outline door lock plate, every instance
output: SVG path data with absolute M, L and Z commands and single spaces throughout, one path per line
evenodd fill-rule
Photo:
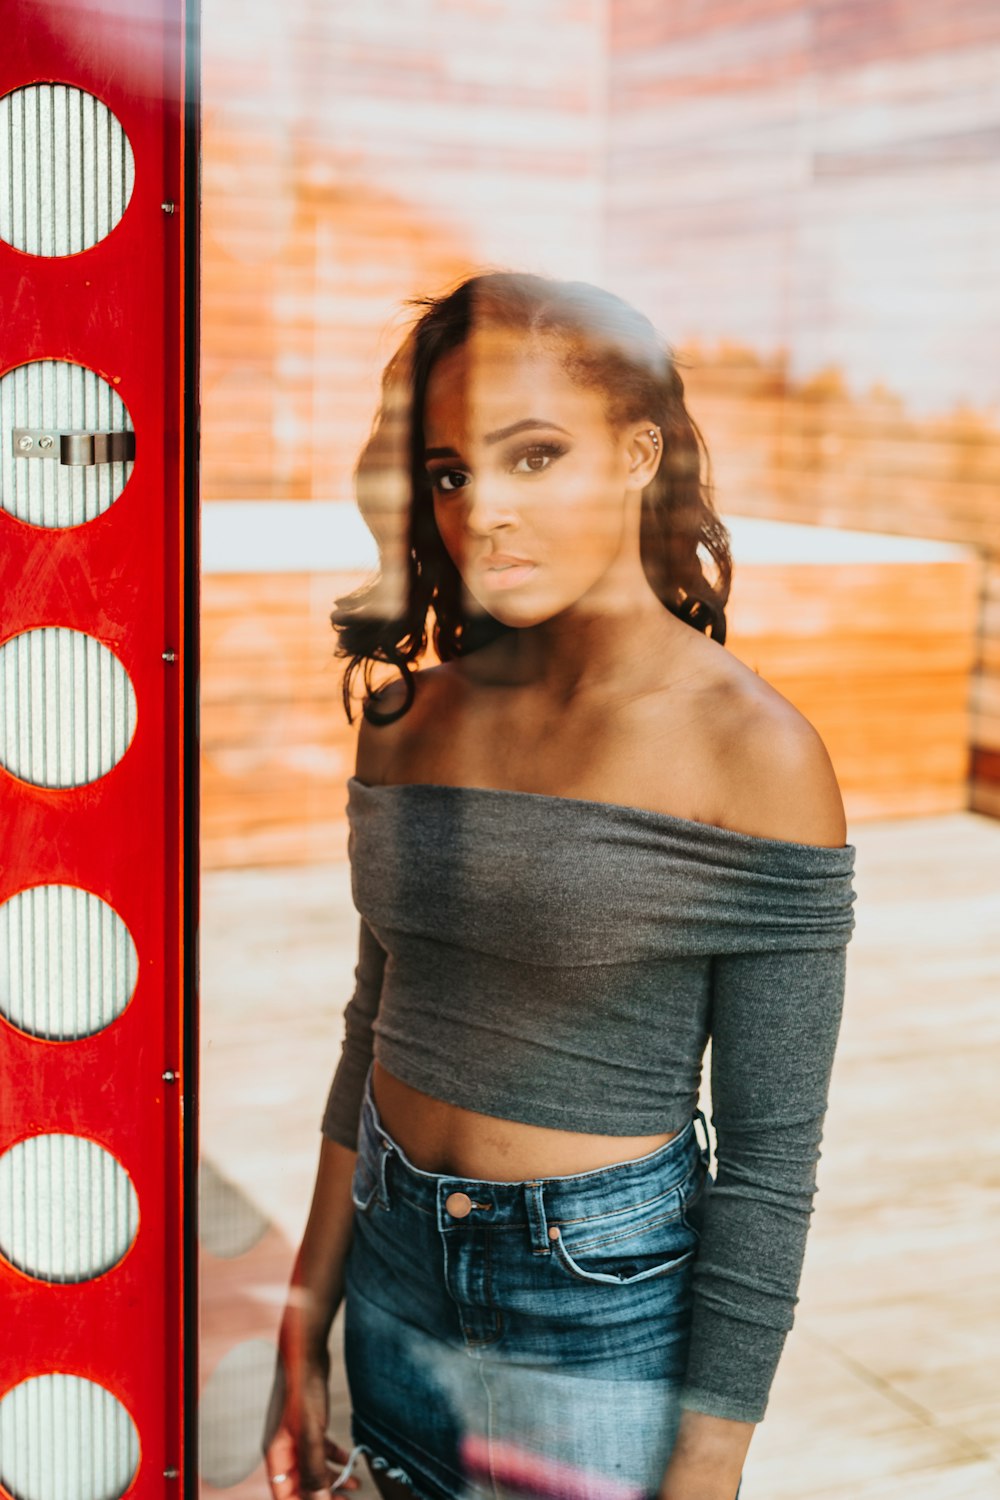
M 131 431 L 99 432 L 81 430 L 55 431 L 48 429 L 24 428 L 17 427 L 12 431 L 14 457 L 52 459 L 69 466 L 88 466 L 133 460 L 135 456 L 135 433 Z

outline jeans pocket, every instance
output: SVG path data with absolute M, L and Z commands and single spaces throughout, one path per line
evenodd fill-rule
M 553 1223 L 550 1228 L 553 1262 L 568 1276 L 598 1284 L 629 1285 L 674 1274 L 692 1262 L 698 1247 L 698 1237 L 683 1217 L 681 1191 L 676 1188 L 655 1201 L 580 1220 Z
M 681 1212 L 684 1223 L 695 1237 L 696 1242 L 700 1243 L 704 1227 L 704 1217 L 709 1193 L 714 1183 L 714 1178 L 707 1166 L 701 1166 L 688 1180 L 681 1189 Z
M 353 1204 L 358 1211 L 368 1214 L 378 1198 L 380 1181 L 378 1169 L 365 1153 L 358 1153 L 351 1183 L 351 1195 Z

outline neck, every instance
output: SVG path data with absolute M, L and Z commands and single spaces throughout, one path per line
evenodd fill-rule
M 691 631 L 654 595 L 637 555 L 623 560 L 574 606 L 537 625 L 517 629 L 503 639 L 505 674 L 512 686 L 535 688 L 549 700 L 568 704 L 582 700 L 618 698 L 664 687 L 680 674 Z

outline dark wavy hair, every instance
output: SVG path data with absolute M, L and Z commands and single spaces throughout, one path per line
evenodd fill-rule
M 343 700 L 348 722 L 352 722 L 352 688 L 360 669 L 367 694 L 363 714 L 377 724 L 394 721 L 408 710 L 414 697 L 413 664 L 427 648 L 427 610 L 434 613 L 433 646 L 442 662 L 471 652 L 513 629 L 486 613 L 469 614 L 463 606 L 462 578 L 442 543 L 434 518 L 432 486 L 424 465 L 423 421 L 428 381 L 437 360 L 466 341 L 475 327 L 490 325 L 518 331 L 549 346 L 574 381 L 603 393 L 607 419 L 613 428 L 639 419 L 654 422 L 664 434 L 660 468 L 642 494 L 640 545 L 643 570 L 658 599 L 678 618 L 723 644 L 732 570 L 729 535 L 712 504 L 711 464 L 704 438 L 684 405 L 684 388 L 673 354 L 646 317 L 616 295 L 588 283 L 508 271 L 491 271 L 469 277 L 442 295 L 411 298 L 406 305 L 422 310 L 383 372 L 380 405 L 353 474 L 359 509 L 379 544 L 380 567 L 371 581 L 335 603 L 330 619 L 339 637 L 334 656 L 349 659 L 343 678 Z M 397 667 L 403 679 L 406 701 L 393 712 L 379 713 L 374 704 L 372 670 L 380 662 Z M 717 577 L 710 583 L 702 569 L 699 547 L 713 558 Z

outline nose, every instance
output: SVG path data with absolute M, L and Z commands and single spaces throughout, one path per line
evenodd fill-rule
M 470 487 L 463 519 L 466 532 L 472 536 L 485 536 L 499 529 L 516 529 L 518 522 L 517 511 L 503 485 L 491 476 L 478 477 Z

